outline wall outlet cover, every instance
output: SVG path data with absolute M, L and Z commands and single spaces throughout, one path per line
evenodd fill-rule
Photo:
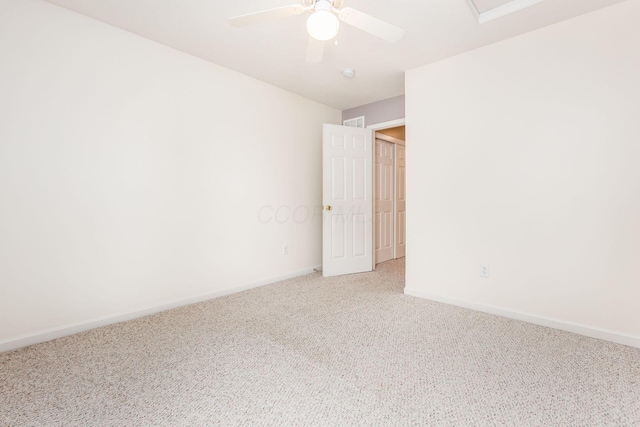
M 484 278 L 489 278 L 490 269 L 488 264 L 481 264 L 480 269 L 480 276 Z

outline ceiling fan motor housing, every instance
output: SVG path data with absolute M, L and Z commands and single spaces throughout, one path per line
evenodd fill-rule
M 332 2 L 329 0 L 317 0 L 314 5 L 314 12 L 322 11 L 326 11 L 331 12 L 332 10 Z
M 333 7 L 338 9 L 342 7 L 344 3 L 344 0 L 328 0 L 329 2 Z M 302 0 L 302 5 L 306 7 L 308 7 L 314 5 L 323 0 Z

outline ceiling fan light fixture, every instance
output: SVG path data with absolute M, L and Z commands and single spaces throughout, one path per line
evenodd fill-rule
M 339 18 L 329 10 L 316 8 L 316 11 L 307 19 L 307 29 L 310 36 L 319 41 L 326 41 L 332 39 L 337 35 L 339 28 Z

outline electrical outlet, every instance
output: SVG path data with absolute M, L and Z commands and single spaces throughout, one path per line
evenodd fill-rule
M 288 255 L 288 245 L 283 245 L 282 250 L 282 254 L 284 255 Z
M 481 264 L 480 269 L 480 276 L 484 278 L 489 278 L 489 272 L 490 274 L 489 265 L 487 264 Z

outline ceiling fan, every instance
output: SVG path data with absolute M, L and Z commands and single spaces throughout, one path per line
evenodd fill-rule
M 392 43 L 400 40 L 404 34 L 404 30 L 367 14 L 348 7 L 342 8 L 344 0 L 302 0 L 302 4 L 295 4 L 256 12 L 229 18 L 229 22 L 236 27 L 241 27 L 290 16 L 299 15 L 305 12 L 312 12 L 307 21 L 307 29 L 309 33 L 309 39 L 307 53 L 307 62 L 321 62 L 323 55 L 325 41 L 333 39 L 337 34 L 339 27 L 340 21 Z

